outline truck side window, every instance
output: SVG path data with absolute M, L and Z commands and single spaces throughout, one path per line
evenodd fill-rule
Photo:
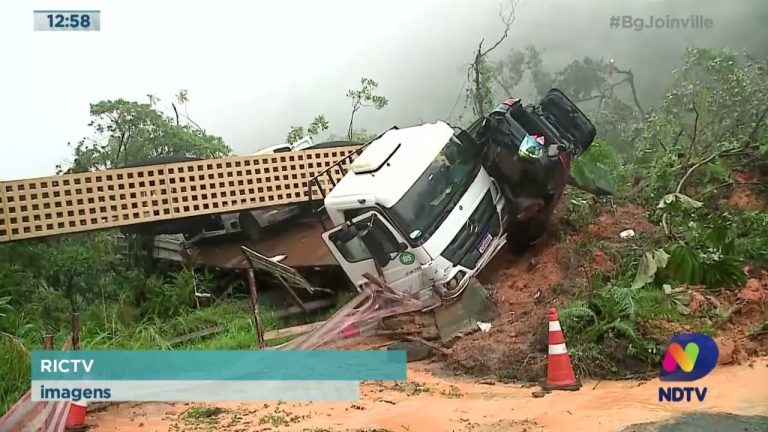
M 346 242 L 331 238 L 334 244 L 344 258 L 349 262 L 354 263 L 372 259 L 373 255 L 361 237 L 356 237 Z M 371 235 L 375 240 L 387 253 L 394 253 L 398 252 L 400 246 L 395 238 L 386 226 L 381 220 L 380 216 L 372 219 Z M 350 216 L 349 211 L 345 212 L 345 217 L 349 219 L 356 217 L 365 212 L 371 211 L 371 208 L 358 213 L 359 208 L 351 211 L 357 213 Z
M 375 218 L 373 222 L 372 231 L 373 235 L 376 240 L 382 247 L 385 252 L 392 253 L 399 252 L 399 245 L 396 238 L 392 234 L 385 224 L 378 218 Z
M 346 260 L 351 263 L 355 263 L 374 258 L 360 237 L 357 237 L 345 243 L 338 240 L 334 241 L 335 246 Z

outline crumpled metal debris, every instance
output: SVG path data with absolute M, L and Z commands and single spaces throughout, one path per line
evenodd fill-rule
M 423 309 L 427 306 L 420 301 L 404 293 L 394 290 L 378 278 L 370 274 L 366 274 L 369 283 L 362 287 L 362 292 L 341 308 L 319 328 L 278 348 L 282 350 L 307 350 L 318 349 L 342 340 L 371 335 L 382 325 L 382 319 Z

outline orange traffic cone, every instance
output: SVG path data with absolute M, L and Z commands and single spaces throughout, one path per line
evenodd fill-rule
M 84 401 L 72 401 L 70 405 L 69 411 L 65 425 L 67 427 L 74 427 L 84 425 L 87 409 L 87 403 Z
M 549 327 L 548 368 L 545 389 L 560 390 L 577 390 L 581 387 L 581 383 L 577 380 L 568 354 L 563 333 L 561 328 L 556 309 L 550 308 L 548 313 Z

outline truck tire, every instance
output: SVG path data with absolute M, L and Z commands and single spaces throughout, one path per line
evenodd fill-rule
M 525 252 L 546 233 L 549 220 L 540 216 L 536 216 L 523 221 L 515 221 L 510 224 L 507 231 L 507 245 L 510 252 L 514 254 L 521 254 Z
M 252 241 L 256 241 L 260 240 L 263 234 L 263 229 L 260 225 L 256 219 L 249 211 L 244 211 L 239 214 L 238 221 L 241 231 L 248 240 Z

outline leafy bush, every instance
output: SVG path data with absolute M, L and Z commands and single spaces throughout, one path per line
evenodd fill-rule
M 583 365 L 612 364 L 608 371 L 617 372 L 615 364 L 621 361 L 621 356 L 630 356 L 647 365 L 658 361 L 658 346 L 654 341 L 648 340 L 637 329 L 636 323 L 640 314 L 646 316 L 655 313 L 647 310 L 641 311 L 640 307 L 654 308 L 653 303 L 645 302 L 640 299 L 646 294 L 642 291 L 608 284 L 592 292 L 588 301 L 579 300 L 560 310 L 559 314 L 564 330 L 568 336 L 570 345 L 576 348 L 572 353 L 575 362 Z M 583 371 L 591 375 L 604 376 L 606 371 L 583 366 Z M 612 353 L 605 350 L 607 346 L 614 347 L 621 346 L 625 347 L 624 352 Z M 580 358 L 581 354 L 588 358 Z
M 627 165 L 621 159 L 614 148 L 609 144 L 600 140 L 596 140 L 585 153 L 576 158 L 573 163 L 571 174 L 581 184 L 591 186 L 598 185 L 612 191 L 617 195 L 623 195 L 627 188 L 630 172 Z

